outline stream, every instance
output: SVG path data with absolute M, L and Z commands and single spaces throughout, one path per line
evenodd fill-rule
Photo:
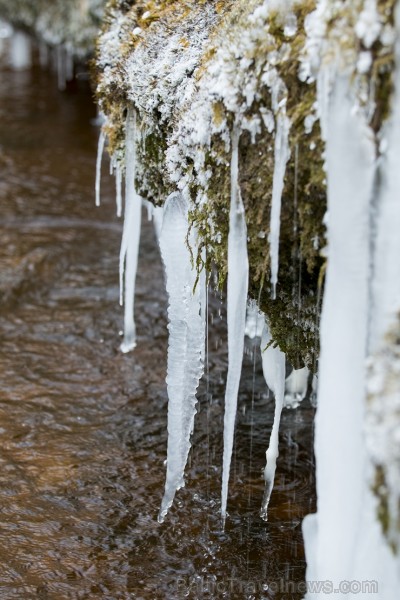
M 220 502 L 224 389 L 227 365 L 225 300 L 210 285 L 207 368 L 198 393 L 199 402 L 185 488 L 179 491 L 164 524 L 156 522 L 164 487 L 167 438 L 167 397 L 166 390 L 167 330 L 164 276 L 152 223 L 144 216 L 136 296 L 137 349 L 125 355 L 119 351 L 123 312 L 118 303 L 118 257 L 122 223 L 115 215 L 115 182 L 108 174 L 108 158 L 103 159 L 101 207 L 94 207 L 94 183 L 98 128 L 86 74 L 82 72 L 62 93 L 58 91 L 56 74 L 38 68 L 12 70 L 3 57 L 0 67 L 0 293 L 0 600 L 67 599 L 145 600 L 191 598 L 264 599 L 301 600 L 304 590 L 305 561 L 301 528 L 302 516 L 315 510 L 313 442 L 313 409 L 306 399 L 298 409 L 283 411 L 280 432 L 280 453 L 267 523 L 260 519 L 266 449 L 273 421 L 274 403 L 263 380 L 259 347 L 251 340 L 246 340 L 225 531 L 221 529 Z

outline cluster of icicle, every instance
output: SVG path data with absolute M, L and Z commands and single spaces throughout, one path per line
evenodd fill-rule
M 204 368 L 207 311 L 206 275 L 204 270 L 198 273 L 192 257 L 197 254 L 198 244 L 195 227 L 189 229 L 187 200 L 180 192 L 170 194 L 162 208 L 151 208 L 150 213 L 154 218 L 166 275 L 166 284 L 169 300 L 169 333 L 167 379 L 168 399 L 168 431 L 167 472 L 164 496 L 158 518 L 162 522 L 173 502 L 176 491 L 184 485 L 184 473 L 190 449 L 196 411 L 196 393 Z M 274 394 L 276 403 L 274 423 L 266 456 L 267 462 L 264 473 L 265 487 L 261 515 L 266 521 L 269 501 L 273 487 L 278 453 L 278 431 L 283 406 L 297 407 L 306 395 L 309 373 L 306 368 L 295 371 L 286 379 L 285 354 L 273 346 L 266 320 L 254 302 L 248 307 L 248 288 L 249 268 L 247 252 L 247 232 L 244 206 L 239 185 L 239 149 L 240 128 L 235 124 L 231 138 L 231 196 L 229 218 L 227 300 L 228 346 L 228 368 L 225 397 L 223 471 L 222 477 L 221 514 L 224 522 L 227 514 L 228 487 L 245 335 L 261 337 L 263 371 L 267 385 Z M 120 303 L 124 305 L 124 337 L 121 347 L 122 352 L 129 352 L 136 347 L 136 333 L 134 319 L 134 297 L 140 238 L 142 201 L 135 188 L 136 158 L 135 149 L 140 137 L 136 111 L 130 107 L 126 121 L 125 166 L 126 177 L 124 223 L 120 255 Z M 283 164 L 277 167 L 274 182 L 275 195 L 279 204 L 287 155 L 281 153 L 281 146 L 288 146 L 286 138 L 277 142 L 277 163 L 282 156 Z M 101 161 L 106 139 L 102 129 L 99 138 L 96 177 L 96 205 L 100 204 Z M 111 161 L 116 178 L 117 215 L 122 215 L 121 166 Z M 277 252 L 279 241 L 279 220 L 274 213 L 271 217 L 271 230 L 276 228 Z M 261 318 L 264 323 L 260 330 L 258 322 Z
M 306 24 L 308 39 L 303 68 L 304 80 L 316 78 L 318 94 L 316 107 L 326 148 L 325 162 L 328 194 L 328 264 L 321 325 L 321 356 L 319 364 L 318 407 L 316 421 L 316 440 L 318 512 L 304 519 L 304 534 L 308 566 L 307 579 L 311 581 L 332 581 L 338 591 L 334 597 L 347 597 L 349 590 L 339 582 L 353 582 L 358 594 L 368 580 L 378 581 L 380 600 L 395 600 L 400 582 L 398 560 L 392 554 L 376 516 L 376 501 L 371 490 L 374 465 L 365 442 L 367 383 L 366 360 L 384 348 L 385 333 L 396 320 L 400 304 L 400 215 L 398 162 L 400 154 L 400 45 L 396 45 L 394 83 L 395 89 L 391 115 L 378 135 L 369 126 L 374 93 L 366 97 L 367 65 L 372 59 L 371 47 L 377 39 L 400 39 L 399 10 L 397 6 L 395 32 L 382 26 L 375 0 L 357 1 L 362 9 L 357 15 L 355 53 L 341 48 L 344 19 L 339 19 L 336 33 L 331 21 L 334 11 L 348 8 L 353 18 L 351 3 L 320 0 Z M 205 318 L 204 297 L 205 278 L 198 282 L 185 243 L 188 205 L 183 195 L 176 193 L 168 198 L 164 207 L 160 238 L 170 301 L 170 334 L 168 355 L 169 431 L 167 480 L 159 518 L 163 520 L 178 488 L 182 486 L 196 407 L 195 393 L 203 370 Z M 229 476 L 246 319 L 248 271 L 246 221 L 238 180 L 239 169 L 238 148 L 242 124 L 237 110 L 238 119 L 230 132 L 231 164 L 231 201 L 229 217 L 227 304 L 229 362 L 225 398 L 224 445 L 221 514 L 226 517 Z M 266 518 L 276 468 L 279 420 L 288 388 L 292 389 L 292 397 L 301 397 L 307 378 L 305 373 L 285 379 L 285 356 L 271 341 L 266 318 L 261 339 L 263 370 L 268 385 L 274 393 L 276 405 L 265 470 L 265 489 L 261 514 Z M 280 210 L 283 182 L 289 153 L 288 136 L 290 127 L 283 105 L 275 108 L 275 160 L 270 231 L 271 283 L 274 291 L 278 277 Z M 140 203 L 134 188 L 134 163 L 127 159 L 127 177 L 132 182 L 126 196 L 133 195 L 137 222 L 134 229 L 128 228 L 121 255 L 125 261 L 125 302 L 133 309 L 133 287 L 132 274 L 136 273 Z M 134 156 L 135 128 L 127 124 L 127 157 Z M 125 348 L 134 345 L 134 325 L 126 318 Z M 196 254 L 196 236 L 194 231 L 189 243 Z M 133 216 L 126 205 L 125 221 Z M 360 42 L 366 49 L 359 55 Z M 127 117 L 134 123 L 131 111 Z M 357 597 L 368 597 L 366 591 Z M 382 447 L 381 459 L 386 460 Z
M 305 518 L 303 525 L 307 562 L 307 579 L 311 581 L 332 581 L 337 593 L 333 596 L 347 598 L 349 592 L 357 593 L 359 598 L 371 597 L 367 582 L 375 581 L 375 592 L 380 600 L 393 600 L 398 597 L 400 579 L 398 558 L 391 552 L 378 519 L 377 501 L 371 489 L 375 478 L 375 464 L 389 464 L 394 458 L 384 439 L 399 432 L 399 413 L 391 420 L 385 435 L 374 427 L 383 425 L 382 413 L 387 410 L 387 399 L 382 398 L 388 373 L 373 371 L 373 381 L 368 382 L 367 364 L 375 361 L 377 353 L 388 355 L 386 333 L 397 321 L 400 304 L 400 46 L 400 4 L 396 1 L 395 26 L 383 25 L 374 0 L 365 1 L 351 30 L 356 42 L 353 48 L 342 49 L 345 19 L 338 20 L 333 28 L 329 20 L 333 11 L 345 5 L 321 0 L 308 22 L 310 62 L 317 80 L 319 117 L 326 146 L 326 160 L 328 203 L 328 264 L 320 333 L 321 348 L 315 446 L 317 477 L 318 512 Z M 374 109 L 374 94 L 366 95 L 365 64 L 371 64 L 373 43 L 386 39 L 395 40 L 394 90 L 391 105 L 391 114 L 377 135 L 369 125 Z M 368 419 L 367 387 L 375 395 L 374 418 Z M 376 444 L 369 452 L 365 437 Z M 373 429 L 366 437 L 366 424 Z M 360 53 L 361 42 L 365 49 Z

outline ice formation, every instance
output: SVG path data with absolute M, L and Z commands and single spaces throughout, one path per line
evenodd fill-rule
M 265 489 L 262 503 L 261 516 L 266 521 L 268 517 L 268 506 L 273 488 L 276 468 L 276 464 L 279 453 L 279 428 L 284 399 L 285 385 L 285 355 L 278 347 L 274 347 L 268 327 L 267 323 L 265 323 L 261 341 L 262 363 L 264 377 L 268 387 L 273 392 L 275 399 L 275 407 L 273 427 L 270 436 L 269 445 L 266 454 L 266 466 L 264 471 Z
M 164 208 L 164 215 L 160 239 L 160 247 L 166 273 L 166 283 L 169 300 L 168 312 L 169 326 L 167 382 L 168 396 L 168 433 L 167 470 L 165 490 L 158 518 L 159 522 L 163 521 L 173 501 L 176 491 L 184 485 L 184 472 L 191 444 L 190 439 L 193 429 L 196 410 L 196 391 L 204 369 L 205 317 L 202 301 L 204 297 L 205 278 L 203 273 L 196 285 L 197 273 L 186 240 L 188 229 L 188 203 L 178 192 L 168 196 Z M 192 251 L 196 252 L 196 236 L 193 230 L 189 241 Z
M 221 517 L 225 520 L 227 501 L 229 476 L 233 444 L 238 392 L 242 367 L 246 318 L 248 283 L 247 230 L 244 209 L 238 180 L 239 174 L 239 159 L 238 152 L 240 131 L 236 125 L 232 131 L 231 182 L 231 197 L 229 219 L 228 254 L 227 309 L 228 337 L 228 370 L 225 397 L 224 436 L 223 469 L 221 503 Z
M 320 334 L 321 348 L 315 446 L 317 462 L 318 513 L 307 516 L 303 523 L 307 560 L 307 579 L 312 581 L 329 579 L 337 584 L 342 581 L 379 581 L 379 599 L 390 600 L 396 597 L 398 586 L 398 567 L 386 541 L 377 518 L 377 504 L 371 490 L 371 463 L 365 442 L 366 386 L 366 362 L 368 350 L 382 343 L 382 334 L 396 303 L 400 301 L 398 260 L 390 257 L 392 249 L 397 257 L 398 237 L 396 224 L 399 219 L 397 160 L 398 134 L 398 118 L 395 113 L 389 126 L 393 128 L 392 143 L 380 165 L 377 160 L 374 133 L 368 124 L 374 109 L 367 103 L 362 79 L 353 78 L 351 70 L 351 52 L 347 55 L 349 65 L 331 63 L 333 54 L 330 44 L 339 43 L 336 39 L 322 42 L 331 52 L 329 61 L 323 56 L 319 76 L 325 83 L 318 85 L 318 99 L 326 144 L 326 165 L 328 185 L 328 265 Z M 357 36 L 376 36 L 380 32 L 360 26 L 367 17 L 363 12 L 355 29 Z M 339 588 L 334 597 L 347 597 L 346 591 Z M 373 8 L 374 2 L 365 2 L 365 10 Z M 353 64 L 358 63 L 355 51 Z M 376 177 L 379 167 L 383 171 Z
M 13 69 L 18 70 L 24 70 L 30 68 L 32 63 L 31 50 L 31 41 L 26 33 L 18 31 L 14 31 L 11 37 L 10 44 L 10 62 Z
M 277 99 L 273 100 L 273 108 L 278 112 L 275 137 L 274 160 L 274 169 L 271 212 L 269 242 L 270 240 L 271 277 L 272 291 L 272 295 L 275 300 L 276 296 L 276 288 L 278 280 L 280 227 L 282 195 L 284 184 L 286 165 L 290 155 L 289 139 L 290 122 L 284 110 L 285 102 L 284 94 L 280 89 L 283 85 L 279 79 L 274 85 L 274 89 L 273 98 L 279 95 L 283 95 L 282 106 L 280 106 Z
M 293 369 L 290 375 L 286 378 L 285 385 L 284 406 L 288 408 L 297 408 L 304 399 L 306 397 L 310 372 L 306 366 L 300 369 Z
M 102 161 L 106 139 L 106 136 L 102 128 L 99 134 L 98 143 L 96 165 L 96 170 L 95 193 L 95 202 L 96 206 L 100 206 L 101 179 L 101 169 Z
M 125 195 L 125 206 L 124 223 L 120 254 L 120 303 L 124 305 L 124 338 L 120 348 L 125 354 L 136 347 L 136 330 L 134 318 L 134 306 L 135 286 L 139 249 L 141 225 L 142 202 L 141 197 L 137 194 L 135 185 L 137 132 L 136 111 L 132 106 L 128 111 L 126 120 L 125 179 L 126 186 Z

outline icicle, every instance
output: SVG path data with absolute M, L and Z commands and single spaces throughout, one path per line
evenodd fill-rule
M 307 367 L 305 367 L 298 370 L 294 369 L 285 382 L 285 387 L 284 406 L 290 408 L 297 408 L 305 397 L 307 392 L 309 376 L 310 372 Z
M 248 282 L 247 232 L 244 209 L 238 180 L 239 166 L 238 148 L 239 144 L 239 128 L 235 126 L 232 133 L 231 182 L 231 197 L 229 223 L 228 248 L 227 308 L 228 336 L 228 355 L 229 361 L 225 397 L 224 434 L 223 471 L 222 482 L 221 511 L 223 522 L 226 516 L 227 497 L 234 432 L 238 392 L 242 366 L 246 317 Z
M 245 335 L 251 339 L 253 339 L 257 337 L 261 337 L 264 325 L 264 321 L 265 319 L 263 313 L 259 309 L 257 304 L 254 300 L 250 300 L 247 305 L 246 320 L 245 331 Z
M 365 371 L 369 309 L 370 278 L 371 222 L 372 201 L 376 194 L 374 137 L 360 111 L 355 111 L 350 79 L 341 73 L 336 75 L 328 101 L 318 98 L 320 106 L 325 110 L 326 162 L 328 189 L 328 261 L 321 322 L 321 356 L 319 361 L 318 402 L 315 424 L 315 442 L 318 512 L 305 518 L 303 528 L 307 560 L 307 580 L 356 581 L 379 580 L 379 599 L 395 598 L 397 591 L 389 592 L 391 575 L 398 568 L 383 539 L 376 515 L 376 505 L 366 475 L 366 456 L 364 422 L 366 395 Z M 348 598 L 345 592 L 337 594 L 338 598 Z
M 126 353 L 134 349 L 136 345 L 136 331 L 134 319 L 134 302 L 135 286 L 139 248 L 141 224 L 142 201 L 135 188 L 136 144 L 136 112 L 134 108 L 129 108 L 126 123 L 126 133 L 125 156 L 126 171 L 125 182 L 126 186 L 125 193 L 125 211 L 123 232 L 120 253 L 120 303 L 124 305 L 124 340 L 120 347 L 122 352 Z
M 161 233 L 163 220 L 164 208 L 162 207 L 158 207 L 158 206 L 153 208 L 153 221 L 156 234 L 158 240 L 160 240 Z
M 31 45 L 29 37 L 25 33 L 18 31 L 13 33 L 11 38 L 10 49 L 10 60 L 12 68 L 16 70 L 24 70 L 30 68 L 32 63 L 31 54 Z
M 261 511 L 261 517 L 266 521 L 268 517 L 268 506 L 273 488 L 276 468 L 276 462 L 279 455 L 279 431 L 280 419 L 283 406 L 285 385 L 285 354 L 280 351 L 278 347 L 268 346 L 271 341 L 271 337 L 266 323 L 261 340 L 262 364 L 264 377 L 268 387 L 273 393 L 275 397 L 275 407 L 274 420 L 268 448 L 266 454 L 266 466 L 264 472 L 265 488 Z
M 48 68 L 49 64 L 49 49 L 46 43 L 40 40 L 39 45 L 39 60 L 40 66 L 43 70 L 44 69 Z
M 122 170 L 120 165 L 117 161 L 115 167 L 116 190 L 116 195 L 117 217 L 121 217 L 122 213 Z
M 96 165 L 96 171 L 95 194 L 95 205 L 100 207 L 100 200 L 101 178 L 101 168 L 102 160 L 106 138 L 105 132 L 101 128 L 98 140 L 97 156 Z
M 169 319 L 169 335 L 167 381 L 168 391 L 168 433 L 167 472 L 165 490 L 158 518 L 159 522 L 163 521 L 173 501 L 176 491 L 184 485 L 184 472 L 190 448 L 190 438 L 193 428 L 196 409 L 196 391 L 204 369 L 203 357 L 204 353 L 205 325 L 204 311 L 201 304 L 204 298 L 205 277 L 202 275 L 194 290 L 197 274 L 192 262 L 191 255 L 186 243 L 188 227 L 188 204 L 180 194 L 174 193 L 167 199 L 164 209 L 164 216 L 160 240 L 160 246 L 166 273 L 166 282 L 169 299 L 168 315 Z M 194 230 L 189 241 L 193 253 L 197 251 Z
M 72 81 L 74 78 L 74 60 L 73 53 L 70 47 L 67 46 L 65 49 L 65 55 L 64 53 L 65 63 L 65 81 Z
M 65 50 L 63 46 L 59 45 L 56 48 L 57 69 L 58 87 L 59 91 L 64 91 L 66 88 L 66 83 L 65 60 Z
M 287 162 L 290 156 L 289 139 L 290 122 L 284 111 L 278 112 L 276 128 L 274 154 L 274 167 L 272 196 L 269 239 L 270 247 L 271 271 L 272 297 L 276 299 L 276 287 L 278 280 L 279 258 L 280 222 L 281 214 L 281 205 L 283 188 Z

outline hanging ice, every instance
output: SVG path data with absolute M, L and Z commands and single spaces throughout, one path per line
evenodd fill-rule
M 168 391 L 168 432 L 167 471 L 165 489 L 158 520 L 163 521 L 173 501 L 176 491 L 184 485 L 184 472 L 190 448 L 190 438 L 193 428 L 196 409 L 196 391 L 204 369 L 205 317 L 201 304 L 204 294 L 205 278 L 202 274 L 195 288 L 197 275 L 196 268 L 192 263 L 191 254 L 186 243 L 188 228 L 188 203 L 180 194 L 175 193 L 168 198 L 164 207 L 164 216 L 160 239 L 161 252 L 166 271 L 167 289 L 169 300 L 168 314 L 169 320 L 169 335 L 167 381 Z M 189 242 L 193 252 L 196 253 L 196 237 L 193 229 Z
M 95 193 L 95 205 L 100 207 L 100 199 L 101 177 L 101 168 L 102 160 L 106 138 L 105 132 L 101 128 L 98 140 L 96 167 Z
M 120 163 L 116 160 L 115 169 L 116 191 L 116 201 L 117 213 L 117 217 L 121 217 L 122 213 L 122 171 Z
M 10 60 L 12 68 L 16 70 L 22 70 L 30 68 L 32 63 L 31 52 L 31 42 L 29 37 L 24 33 L 20 31 L 15 31 L 11 37 L 10 46 Z
M 290 408 L 297 408 L 305 397 L 307 392 L 309 376 L 310 372 L 307 367 L 299 369 L 293 369 L 292 373 L 287 378 L 285 384 L 284 406 Z
M 264 472 L 265 487 L 261 510 L 261 517 L 266 521 L 268 517 L 268 506 L 273 488 L 276 468 L 276 463 L 279 453 L 279 429 L 281 414 L 283 406 L 285 387 L 285 354 L 271 344 L 271 338 L 267 324 L 265 325 L 261 339 L 262 364 L 264 377 L 268 387 L 273 393 L 275 397 L 275 407 L 274 420 L 268 448 L 266 454 L 266 466 Z
M 250 300 L 247 305 L 246 320 L 245 331 L 245 335 L 251 339 L 253 339 L 257 337 L 261 337 L 264 325 L 265 319 L 263 313 L 259 309 L 257 304 L 254 300 Z
M 126 171 L 125 182 L 126 186 L 125 195 L 125 208 L 124 223 L 120 254 L 120 303 L 124 305 L 124 338 L 120 350 L 125 353 L 135 348 L 136 344 L 136 331 L 134 319 L 134 304 L 135 286 L 139 248 L 141 225 L 141 213 L 142 203 L 141 198 L 137 193 L 135 187 L 136 145 L 136 114 L 135 109 L 131 107 L 128 111 L 126 123 L 126 144 L 125 157 Z
M 347 580 L 362 582 L 368 580 L 379 581 L 379 598 L 388 600 L 396 597 L 397 591 L 393 583 L 397 567 L 383 538 L 376 517 L 376 506 L 366 474 L 367 465 L 364 436 L 365 388 L 365 369 L 369 312 L 370 283 L 371 222 L 372 201 L 376 193 L 374 138 L 360 110 L 355 112 L 350 79 L 342 74 L 336 74 L 329 101 L 321 104 L 327 112 L 323 115 L 326 123 L 326 158 L 329 218 L 328 229 L 328 264 L 321 322 L 321 355 L 319 363 L 319 381 L 315 444 L 318 504 L 318 513 L 305 517 L 303 529 L 307 559 L 307 579 L 312 581 L 328 579 L 335 582 Z M 344 590 L 334 596 L 338 598 L 348 598 Z M 311 592 L 306 598 L 313 598 Z
M 236 413 L 238 392 L 242 366 L 243 357 L 249 270 L 247 250 L 247 230 L 244 209 L 238 180 L 239 168 L 238 148 L 239 144 L 239 131 L 236 126 L 232 133 L 231 182 L 231 194 L 228 243 L 227 311 L 228 333 L 228 355 L 229 361 L 225 397 L 224 434 L 223 470 L 222 483 L 221 510 L 223 521 L 226 516 L 227 497 Z
M 269 239 L 270 247 L 271 273 L 272 295 L 276 299 L 276 287 L 278 280 L 279 258 L 280 222 L 281 214 L 281 206 L 285 175 L 287 162 L 290 156 L 289 141 L 289 137 L 290 121 L 282 109 L 278 114 L 276 128 L 274 154 L 274 167 L 272 196 Z

